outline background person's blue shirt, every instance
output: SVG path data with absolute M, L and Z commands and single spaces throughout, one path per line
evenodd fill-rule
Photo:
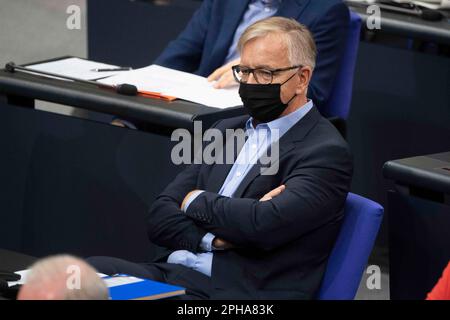
M 240 37 L 245 30 L 252 24 L 260 20 L 273 16 L 277 11 L 279 7 L 281 0 L 252 0 L 249 4 L 248 8 L 245 13 L 243 18 L 240 23 L 234 35 L 231 46 L 229 48 L 228 53 L 225 59 L 225 63 L 227 63 L 240 57 L 237 49 L 237 45 Z
M 269 146 L 278 141 L 286 132 L 306 115 L 313 107 L 313 102 L 310 100 L 303 106 L 297 110 L 283 117 L 279 118 L 267 123 L 261 123 L 254 127 L 252 117 L 246 123 L 246 133 L 248 138 L 239 154 L 218 193 L 223 196 L 232 197 L 235 192 L 247 174 L 257 162 L 256 160 L 266 151 Z M 212 241 L 215 237 L 212 233 L 207 233 L 201 240 L 200 248 L 206 252 L 195 254 L 186 250 L 179 250 L 172 253 L 168 258 L 167 262 L 172 263 L 181 264 L 206 275 L 211 276 L 213 253 Z M 184 208 L 185 212 L 189 206 L 203 191 L 199 190 L 191 195 L 187 200 Z

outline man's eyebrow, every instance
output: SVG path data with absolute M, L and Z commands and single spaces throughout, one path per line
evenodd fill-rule
M 257 66 L 256 67 L 256 68 L 261 69 L 275 69 L 275 68 L 266 64 L 262 64 Z
M 245 65 L 242 64 L 241 67 L 244 67 L 254 69 L 270 69 L 268 70 L 277 69 L 273 67 L 268 65 L 263 64 L 261 65 L 257 65 L 254 67 L 252 67 Z

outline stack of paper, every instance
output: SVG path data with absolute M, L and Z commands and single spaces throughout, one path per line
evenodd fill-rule
M 118 68 L 117 66 L 108 64 L 91 61 L 75 57 L 68 58 L 57 60 L 26 66 L 28 69 L 47 72 L 59 75 L 71 77 L 84 80 L 93 80 L 107 77 L 115 75 L 124 71 L 101 71 L 103 72 L 92 71 L 95 69 L 105 69 Z
M 22 285 L 26 283 L 27 277 L 30 271 L 30 269 L 24 269 L 26 270 L 22 270 L 14 272 L 14 273 L 19 275 L 21 276 L 20 280 L 16 281 L 12 281 L 8 282 L 8 286 L 10 287 L 16 285 Z M 98 273 L 96 274 L 101 278 L 108 277 L 106 274 Z
M 26 278 L 29 272 L 28 268 L 27 270 L 23 270 L 14 272 L 14 273 L 19 275 L 21 276 L 20 280 L 16 281 L 12 281 L 8 282 L 8 286 L 10 287 L 16 285 L 22 285 L 26 282 Z
M 215 89 L 212 83 L 208 82 L 206 78 L 192 74 L 171 69 L 156 65 L 152 65 L 147 67 L 130 71 L 124 72 L 115 76 L 100 80 L 98 82 L 110 85 L 117 85 L 126 83 L 137 86 L 139 92 L 157 95 L 170 96 L 221 109 L 231 107 L 243 105 L 238 93 L 238 89 L 237 85 L 228 89 Z
M 412 3 L 429 9 L 433 9 L 437 10 L 442 9 L 450 9 L 450 0 L 392 0 L 392 2 L 399 3 Z M 377 0 L 347 0 L 347 2 L 363 3 L 368 5 L 371 4 L 375 4 L 379 1 Z M 387 3 L 382 3 L 385 4 Z
M 420 1 L 411 1 L 414 3 L 417 5 L 418 5 L 431 9 L 450 9 L 450 0 L 424 0 Z

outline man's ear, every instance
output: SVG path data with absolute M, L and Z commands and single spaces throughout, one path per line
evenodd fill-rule
M 312 75 L 312 68 L 308 66 L 304 67 L 298 71 L 298 75 L 297 75 L 300 81 L 299 82 L 297 86 L 296 93 L 297 95 L 306 94 Z

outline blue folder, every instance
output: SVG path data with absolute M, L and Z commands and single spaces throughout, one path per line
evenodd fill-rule
M 155 281 L 146 279 L 139 279 L 143 281 L 110 287 L 108 288 L 111 300 L 132 300 L 136 299 L 143 300 L 153 300 L 167 298 L 185 294 L 185 288 Z M 124 277 L 125 278 L 130 277 L 129 275 L 121 274 L 103 278 L 104 281 L 110 278 Z

